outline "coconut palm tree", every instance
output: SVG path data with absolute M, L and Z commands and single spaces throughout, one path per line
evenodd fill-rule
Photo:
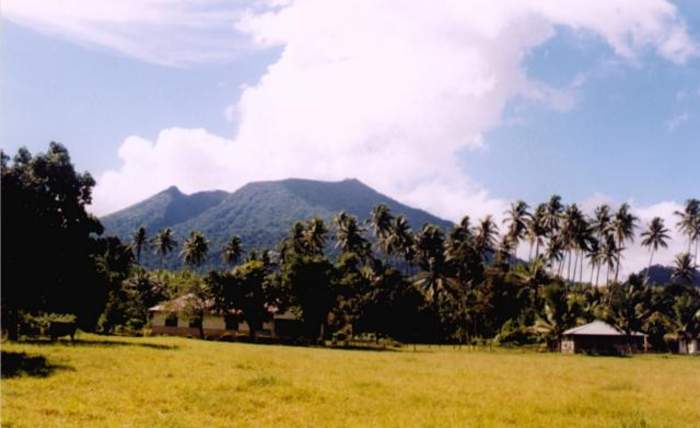
M 659 217 L 654 217 L 645 231 L 641 233 L 642 240 L 641 242 L 642 246 L 650 248 L 650 257 L 647 272 L 646 279 L 648 282 L 649 276 L 649 272 L 651 267 L 654 254 L 660 248 L 667 248 L 668 246 L 667 242 L 670 238 L 669 234 L 669 230 L 665 227 L 663 219 Z
M 700 200 L 693 198 L 687 200 L 683 211 L 675 211 L 674 214 L 680 217 L 680 221 L 677 224 L 679 231 L 688 237 L 688 248 L 687 253 L 691 253 L 692 242 L 700 240 Z
M 147 233 L 145 227 L 141 225 L 137 230 L 132 237 L 132 242 L 131 246 L 137 261 L 140 265 L 140 259 L 142 251 L 147 245 Z
M 589 263 L 591 267 L 591 271 L 590 284 L 598 284 L 600 269 L 603 262 L 603 247 L 598 239 L 591 240 L 591 245 L 588 251 L 587 250 L 586 257 L 589 259 Z M 595 283 L 593 280 L 595 273 Z
M 567 206 L 561 218 L 561 231 L 562 243 L 568 255 L 567 279 L 574 280 L 571 276 L 571 266 L 573 255 L 577 248 L 577 237 L 582 227 L 581 225 L 583 221 L 583 214 L 575 203 L 571 205 Z
M 370 223 L 375 237 L 380 248 L 386 253 L 387 240 L 391 233 L 391 225 L 393 217 L 388 206 L 381 204 L 373 208 L 371 212 Z
M 529 259 L 532 260 L 532 251 L 534 246 L 536 259 L 539 255 L 540 248 L 544 243 L 544 239 L 547 235 L 547 230 L 545 221 L 547 210 L 547 204 L 539 204 L 533 213 L 528 219 L 526 233 L 527 238 L 530 244 Z
M 513 248 L 512 258 L 515 259 L 519 242 L 523 238 L 527 228 L 527 224 L 531 216 L 528 211 L 529 205 L 521 200 L 512 203 L 509 209 L 504 213 L 505 217 L 502 224 L 508 224 L 507 231 L 507 235 L 509 235 L 509 240 Z
M 395 251 L 399 256 L 403 257 L 410 267 L 413 263 L 415 259 L 415 240 L 410 226 L 406 217 L 402 215 L 398 215 L 392 223 L 392 234 L 394 243 L 393 246 Z
M 229 265 L 234 266 L 240 259 L 243 252 L 242 244 L 240 236 L 234 235 L 226 244 L 223 249 L 222 256 L 224 262 Z
M 325 246 L 328 230 L 323 220 L 317 217 L 315 217 L 308 222 L 304 236 L 307 248 L 312 255 L 322 255 Z
M 172 252 L 177 245 L 177 242 L 174 238 L 172 229 L 168 228 L 164 228 L 158 232 L 156 236 L 153 240 L 153 245 L 155 249 L 156 254 L 160 256 L 161 268 L 163 265 L 164 259 L 168 254 Z
M 488 215 L 480 221 L 476 227 L 476 229 L 473 233 L 475 237 L 475 248 L 481 255 L 483 260 L 487 262 L 488 255 L 495 251 L 496 241 L 498 234 L 498 227 L 491 215 Z
M 552 195 L 546 205 L 546 209 L 544 217 L 544 224 L 550 238 L 558 232 L 559 228 L 560 219 L 563 212 L 564 208 L 561 202 L 561 197 L 558 195 Z
M 345 253 L 353 252 L 362 257 L 368 256 L 369 252 L 369 242 L 363 237 L 364 230 L 359 224 L 356 217 L 343 212 L 341 212 L 335 216 L 334 220 L 336 224 L 336 247 L 341 249 Z
M 610 274 L 611 270 L 615 268 L 617 264 L 620 257 L 616 241 L 612 235 L 608 235 L 605 240 L 602 246 L 602 258 L 603 262 L 606 266 L 606 286 L 609 286 L 610 280 Z
M 554 235 L 548 240 L 545 255 L 545 257 L 551 269 L 553 275 L 557 275 L 561 269 L 564 254 L 563 252 L 564 250 L 562 241 L 560 235 Z M 555 268 L 555 263 L 559 262 L 559 268 Z
M 695 275 L 695 271 L 692 258 L 689 253 L 683 253 L 678 255 L 677 255 L 674 261 L 674 270 L 672 275 L 672 279 L 682 284 L 688 285 L 693 283 Z
M 454 292 L 455 282 L 447 273 L 445 258 L 445 238 L 441 228 L 431 224 L 425 224 L 416 237 L 416 250 L 417 258 L 421 271 L 416 277 L 414 283 L 425 295 L 428 301 L 435 302 L 441 294 Z
M 192 268 L 195 268 L 201 265 L 206 259 L 209 247 L 209 243 L 201 232 L 197 231 L 192 231 L 190 235 L 183 244 L 183 247 L 180 254 L 186 264 Z
M 625 248 L 624 246 L 626 242 L 634 242 L 634 231 L 637 226 L 637 222 L 638 218 L 631 213 L 629 204 L 625 203 L 620 206 L 612 221 L 612 233 L 615 238 L 618 252 L 618 257 L 615 274 L 615 282 L 618 282 L 622 253 Z

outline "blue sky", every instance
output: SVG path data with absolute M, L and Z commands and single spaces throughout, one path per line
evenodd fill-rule
M 517 62 L 523 75 L 566 100 L 563 107 L 540 97 L 516 95 L 506 97 L 474 126 L 461 128 L 440 118 L 428 123 L 453 125 L 458 132 L 473 133 L 482 143 L 447 149 L 455 158 L 435 158 L 434 163 L 447 159 L 460 169 L 448 177 L 418 176 L 399 184 L 360 169 L 338 167 L 338 172 L 318 168 L 309 173 L 312 178 L 332 178 L 353 175 L 405 201 L 454 217 L 446 207 L 452 199 L 450 191 L 430 188 L 432 182 L 454 178 L 467 182 L 466 197 L 481 193 L 486 200 L 470 199 L 466 206 L 501 207 L 493 202 L 522 198 L 535 203 L 556 192 L 575 202 L 602 196 L 616 201 L 632 200 L 643 206 L 697 196 L 700 185 L 700 62 L 697 52 L 683 56 L 682 61 L 674 61 L 659 53 L 655 40 L 635 47 L 633 57 L 622 56 L 605 31 L 588 21 L 559 17 L 560 11 L 545 11 L 553 22 L 546 29 L 536 21 L 531 32 L 543 34 L 544 42 L 534 40 L 520 49 L 525 58 Z M 9 20 L 3 20 L 0 82 L 2 122 L 0 134 L 3 149 L 13 153 L 21 144 L 39 152 L 51 139 L 67 144 L 79 169 L 90 170 L 97 179 L 117 177 L 128 162 L 118 156 L 120 148 L 139 144 L 125 144 L 129 137 L 138 137 L 158 148 L 161 130 L 203 128 L 210 138 L 235 139 L 241 116 L 226 117 L 226 109 L 238 104 L 245 88 L 263 87 L 260 80 L 290 46 L 301 41 L 301 36 L 245 49 L 236 49 L 224 60 L 162 65 L 152 53 L 130 54 L 121 46 L 79 36 L 60 26 L 54 31 L 37 31 L 37 25 L 54 22 L 47 11 L 33 23 L 31 11 L 9 1 Z M 700 6 L 692 0 L 676 1 L 673 22 L 680 23 L 693 42 L 700 39 Z M 240 172 L 233 181 L 210 180 L 196 183 L 190 178 L 171 178 L 188 191 L 214 186 L 232 189 L 245 182 L 269 176 Z M 451 104 L 447 116 L 458 115 L 463 105 L 466 118 L 478 114 L 479 107 L 467 99 L 461 104 Z M 143 180 L 131 177 L 100 194 L 130 193 L 131 185 Z M 303 167 L 290 170 L 289 175 L 302 175 L 309 157 L 288 160 Z M 283 128 L 275 143 L 285 148 L 284 136 L 299 130 Z M 405 127 L 396 138 L 410 139 L 413 128 Z M 113 208 L 135 201 L 133 196 L 108 205 Z M 256 35 L 230 34 L 239 42 Z M 165 172 L 157 186 L 164 186 L 169 177 Z M 266 127 L 264 117 L 256 122 L 257 129 Z M 231 150 L 231 156 L 245 157 L 250 151 L 238 154 Z M 423 74 L 425 80 L 444 78 Z M 392 128 L 405 125 L 392 119 Z M 290 151 L 302 149 L 289 142 Z M 331 145 L 334 138 L 321 133 Z M 181 170 L 183 166 L 174 164 L 170 170 Z M 261 26 L 250 33 L 268 31 Z M 388 109 L 402 104 L 387 102 Z M 343 156 L 343 150 L 326 155 Z M 398 153 L 397 144 L 387 153 Z M 324 157 L 317 163 L 333 163 Z M 389 169 L 387 174 L 402 175 Z

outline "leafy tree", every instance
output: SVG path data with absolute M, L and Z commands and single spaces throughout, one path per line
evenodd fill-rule
M 257 333 L 262 327 L 264 322 L 271 318 L 267 295 L 267 277 L 269 273 L 268 266 L 261 260 L 248 260 L 229 273 L 219 273 L 213 270 L 207 278 L 206 282 L 212 292 L 218 299 L 217 307 L 227 313 L 239 311 L 249 328 L 249 334 L 251 339 L 255 340 Z
M 277 281 L 287 299 L 286 303 L 298 312 L 304 324 L 307 337 L 312 340 L 320 339 L 327 334 L 325 327 L 328 320 L 328 315 L 335 304 L 337 295 L 335 284 L 336 275 L 334 267 L 324 256 L 301 253 L 288 249 L 281 266 Z
M 93 201 L 91 195 L 95 182 L 89 173 L 76 173 L 66 147 L 57 143 L 51 143 L 47 151 L 33 156 L 26 148 L 19 149 L 13 160 L 1 152 L 1 176 L 2 266 L 2 323 L 10 339 L 16 339 L 18 322 L 22 314 L 40 311 L 76 314 L 80 324 L 85 311 L 94 312 L 95 305 L 102 306 L 101 302 L 85 302 L 82 297 L 93 294 L 95 268 L 91 252 L 95 249 L 94 236 L 102 233 L 102 227 L 98 220 L 84 209 Z

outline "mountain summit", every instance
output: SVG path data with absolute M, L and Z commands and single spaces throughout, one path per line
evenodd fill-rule
M 239 235 L 246 250 L 266 248 L 272 248 L 286 235 L 294 222 L 317 216 L 329 223 L 336 213 L 343 211 L 356 216 L 361 220 L 369 218 L 370 212 L 376 205 L 385 204 L 395 215 L 404 214 L 415 231 L 427 222 L 446 228 L 451 227 L 451 223 L 421 210 L 409 207 L 378 192 L 356 179 L 348 179 L 336 182 L 329 182 L 301 179 L 287 179 L 279 181 L 252 182 L 231 193 L 219 190 L 184 194 L 177 187 L 172 186 L 141 202 L 101 218 L 106 234 L 115 235 L 126 241 L 137 228 L 144 225 L 150 237 L 166 226 L 173 229 L 180 243 L 194 229 L 204 233 L 210 242 L 210 264 L 215 265 L 220 263 L 221 248 L 232 235 Z M 180 265 L 176 255 L 172 254 L 167 262 L 168 268 Z M 155 265 L 156 257 L 145 257 L 146 265 Z

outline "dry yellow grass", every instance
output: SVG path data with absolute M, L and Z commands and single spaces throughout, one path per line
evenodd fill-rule
M 447 426 L 700 427 L 700 358 L 656 355 L 625 358 L 568 356 L 517 351 L 455 350 L 449 347 L 379 352 L 222 343 L 176 338 L 116 338 L 82 335 L 78 344 L 3 344 L 3 353 L 24 353 L 28 356 L 43 356 L 49 366 L 43 377 L 26 373 L 2 379 L 2 425 L 21 427 L 55 426 L 212 427 L 249 426 L 319 427 L 325 426 Z M 30 371 L 40 358 L 25 364 Z

